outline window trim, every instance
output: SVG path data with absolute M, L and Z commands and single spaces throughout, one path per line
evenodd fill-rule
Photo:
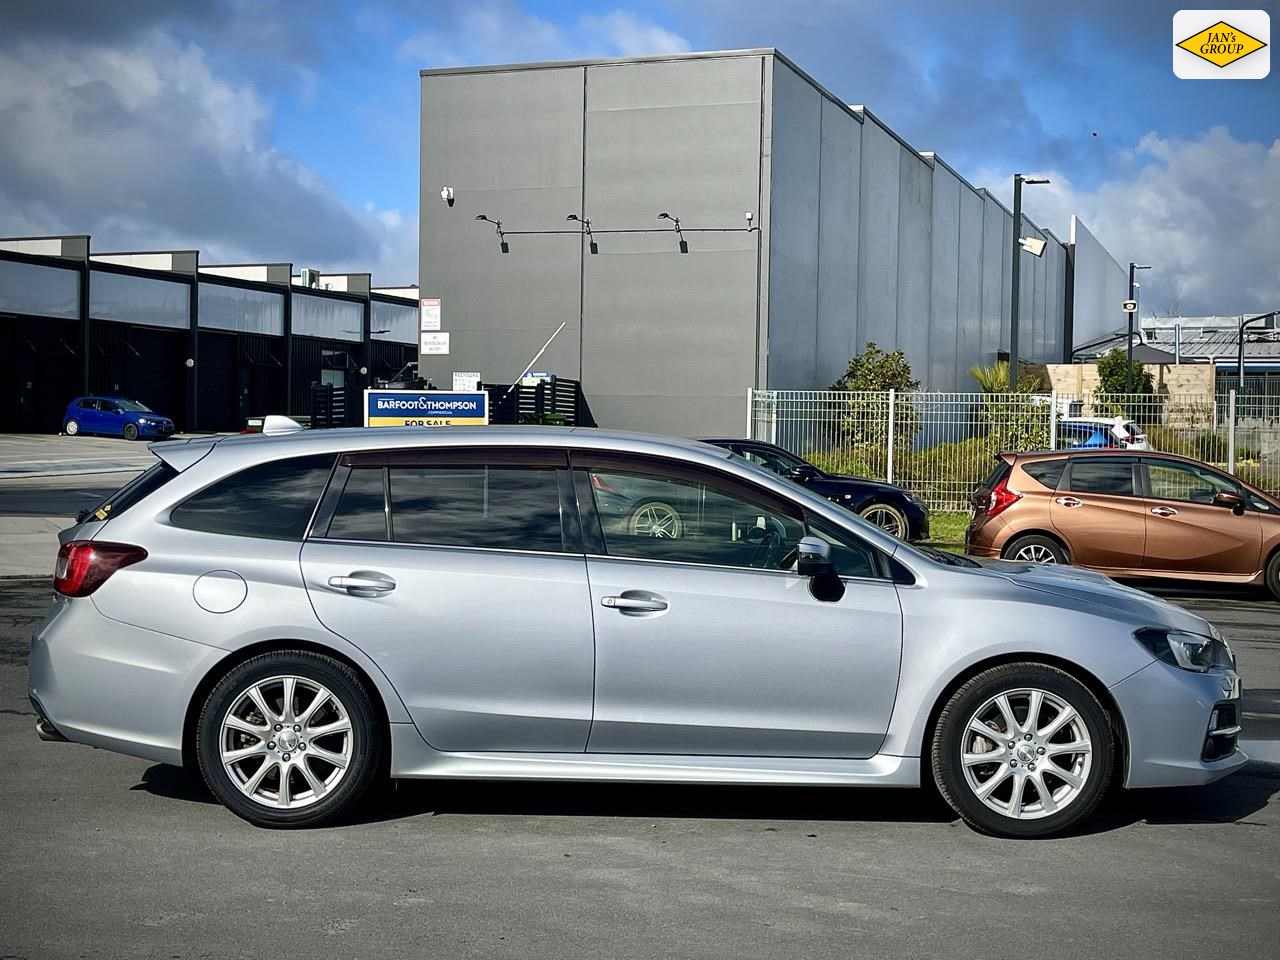
M 1144 480 L 1141 471 L 1140 458 L 1132 455 L 1079 455 L 1071 457 L 1056 492 L 1135 499 L 1143 499 L 1142 493 Z M 1100 462 L 1124 462 L 1130 467 L 1131 493 L 1117 493 L 1075 490 L 1072 484 L 1074 471 L 1079 462 L 1086 460 Z
M 568 453 L 564 448 L 536 446 L 479 446 L 399 448 L 347 452 L 340 455 L 339 464 L 350 467 L 365 467 L 374 466 L 412 468 L 418 467 L 483 466 L 507 468 L 551 469 L 566 469 L 568 465 Z

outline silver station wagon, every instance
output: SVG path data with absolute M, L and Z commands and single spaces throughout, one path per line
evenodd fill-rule
M 963 819 L 980 831 L 1023 838 L 1058 833 L 1089 817 L 1114 782 L 1130 788 L 1206 784 L 1239 768 L 1240 684 L 1230 647 L 1205 619 L 1083 570 L 971 561 L 907 545 L 815 494 L 722 449 L 694 442 L 598 430 L 482 427 L 437 430 L 337 430 L 168 442 L 152 446 L 159 462 L 62 535 L 52 610 L 33 633 L 29 687 L 40 735 L 200 769 L 215 797 L 248 822 L 275 827 L 311 826 L 348 812 L 376 777 L 571 780 L 911 787 L 934 784 Z

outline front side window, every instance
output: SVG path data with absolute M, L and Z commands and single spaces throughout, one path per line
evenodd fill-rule
M 1134 460 L 1112 457 L 1075 459 L 1071 462 L 1068 477 L 1068 487 L 1071 492 L 1097 494 L 1128 496 L 1134 496 L 1133 473 Z
M 1174 462 L 1148 462 L 1147 469 L 1150 496 L 1155 499 L 1204 504 L 1212 504 L 1216 493 L 1223 492 L 1241 494 L 1242 490 L 1234 483 L 1208 470 L 1193 465 Z
M 609 469 L 590 470 L 590 484 L 608 555 L 619 557 L 766 569 L 780 569 L 805 533 L 804 524 L 795 516 L 756 503 L 742 496 L 696 480 Z
M 563 552 L 564 548 L 557 470 L 549 469 L 478 465 L 450 466 L 392 466 L 387 468 L 391 540 L 405 543 L 537 551 Z
M 238 536 L 284 540 L 301 540 L 329 476 L 335 457 L 331 453 L 272 461 L 257 465 L 222 479 L 190 497 L 171 511 L 170 520 L 174 525 L 188 529 Z
M 851 533 L 810 516 L 807 524 L 808 535 L 818 537 L 828 542 L 831 546 L 831 556 L 838 574 L 843 577 L 870 578 L 877 578 L 883 575 L 880 568 L 879 555 L 877 551 Z

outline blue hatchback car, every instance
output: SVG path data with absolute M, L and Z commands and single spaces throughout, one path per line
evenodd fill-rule
M 76 397 L 69 405 L 63 417 L 63 432 L 68 435 L 93 434 L 123 437 L 130 440 L 167 438 L 176 431 L 172 419 L 153 412 L 146 405 L 124 397 Z

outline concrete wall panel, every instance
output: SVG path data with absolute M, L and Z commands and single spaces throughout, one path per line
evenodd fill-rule
M 834 103 L 824 98 L 822 102 L 822 153 L 818 251 L 819 255 L 817 336 L 814 384 L 827 387 L 846 372 L 848 361 L 860 347 L 858 316 L 858 261 L 860 195 L 861 137 L 862 124 Z
M 860 177 L 860 202 L 858 287 L 859 348 L 867 341 L 874 341 L 884 349 L 893 349 L 897 339 L 898 230 L 899 222 L 901 145 L 889 132 L 869 117 L 862 127 L 862 147 Z
M 932 202 L 930 311 L 928 337 L 929 341 L 929 366 L 927 378 L 921 372 L 916 375 L 937 390 L 957 390 L 960 275 L 961 195 L 970 191 L 952 172 L 939 163 L 933 170 Z
M 904 351 L 916 378 L 923 383 L 929 382 L 929 332 L 932 248 L 931 240 L 933 168 L 909 148 L 900 147 L 899 217 L 897 255 L 897 305 L 896 346 Z
M 1073 215 L 1070 227 L 1070 241 L 1075 247 L 1073 342 L 1072 346 L 1076 347 L 1114 332 L 1127 329 L 1127 315 L 1123 312 L 1122 305 L 1128 294 L 1127 268 L 1118 263 L 1079 219 Z
M 982 195 L 963 185 L 959 192 L 960 207 L 956 345 L 956 390 L 965 391 L 973 390 L 977 386 L 969 374 L 970 368 L 985 361 L 982 350 L 984 257 L 984 201 Z

